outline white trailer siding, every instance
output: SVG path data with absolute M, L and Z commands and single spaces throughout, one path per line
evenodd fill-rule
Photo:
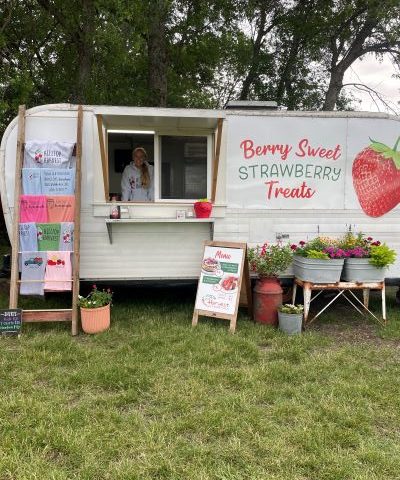
M 390 144 L 399 124 L 397 118 L 382 114 L 286 112 L 258 112 L 151 109 L 120 107 L 95 107 L 85 106 L 84 111 L 82 169 L 81 249 L 81 278 L 95 280 L 185 279 L 198 277 L 203 242 L 210 238 L 213 229 L 214 239 L 247 242 L 252 245 L 282 238 L 293 243 L 321 234 L 331 236 L 343 234 L 346 230 L 361 231 L 388 243 L 399 252 L 398 262 L 388 271 L 388 277 L 400 277 L 400 211 L 398 207 L 378 218 L 369 217 L 361 209 L 351 185 L 351 168 L 353 159 L 365 143 L 366 134 L 376 133 L 376 139 Z M 132 124 L 148 129 L 160 124 L 164 132 L 208 135 L 215 132 L 217 118 L 224 118 L 216 200 L 213 211 L 214 223 L 169 223 L 158 219 L 175 219 L 176 210 L 191 208 L 191 202 L 163 201 L 145 204 L 126 204 L 135 222 L 112 226 L 113 243 L 110 243 L 105 221 L 109 214 L 110 204 L 105 201 L 103 175 L 96 114 L 101 114 L 115 128 L 132 128 Z M 260 185 L 249 184 L 240 193 L 240 185 L 231 177 L 239 165 L 241 134 L 246 138 L 251 134 L 255 141 L 284 138 L 294 142 L 298 140 L 297 132 L 305 128 L 311 133 L 322 125 L 323 133 L 319 138 L 321 144 L 335 144 L 339 138 L 342 145 L 342 164 L 344 168 L 341 186 L 337 191 L 329 186 L 323 194 L 330 197 L 308 205 L 305 201 L 297 208 L 277 202 L 271 204 L 256 195 Z M 28 110 L 26 121 L 26 140 L 37 139 L 76 140 L 76 107 L 67 105 L 51 105 Z M 17 129 L 16 118 L 6 130 L 0 149 L 0 183 L 2 203 L 8 232 L 11 233 Z M 232 192 L 239 191 L 240 202 L 232 199 Z M 212 168 L 209 164 L 209 183 Z

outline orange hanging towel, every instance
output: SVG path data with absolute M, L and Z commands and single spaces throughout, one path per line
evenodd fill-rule
M 53 195 L 55 196 L 47 196 L 47 209 L 48 223 L 69 222 L 74 221 L 74 208 L 75 198 L 73 195 L 59 196 Z

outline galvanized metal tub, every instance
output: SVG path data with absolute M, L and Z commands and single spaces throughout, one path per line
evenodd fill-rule
M 385 268 L 379 268 L 375 266 L 370 264 L 368 258 L 349 258 L 345 259 L 342 277 L 343 281 L 354 282 L 379 282 L 384 281 L 387 269 Z
M 296 255 L 295 254 L 293 262 L 293 268 L 295 277 L 304 281 L 315 283 L 336 283 L 340 281 L 340 279 L 344 262 L 344 259 L 317 259 L 307 258 Z
M 285 313 L 278 311 L 279 325 L 279 329 L 289 335 L 300 334 L 302 330 L 302 325 L 303 315 L 302 313 L 298 314 L 293 314 Z

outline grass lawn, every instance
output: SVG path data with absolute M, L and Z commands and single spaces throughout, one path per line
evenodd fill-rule
M 336 307 L 301 336 L 290 338 L 270 328 L 253 324 L 241 313 L 236 335 L 228 334 L 228 322 L 202 318 L 197 329 L 190 328 L 194 297 L 194 289 L 117 289 L 111 331 L 99 335 L 71 337 L 68 325 L 25 325 L 21 338 L 0 338 L 1 400 L 0 419 L 0 480 L 94 479 L 253 480 L 350 480 L 400 479 L 400 311 L 394 300 L 394 288 L 388 292 L 388 313 L 391 324 L 385 329 L 351 311 L 343 304 Z M 61 304 L 69 299 L 59 294 L 45 305 Z M 0 307 L 7 306 L 6 286 L 3 280 Z M 379 313 L 379 297 L 372 301 L 372 308 Z

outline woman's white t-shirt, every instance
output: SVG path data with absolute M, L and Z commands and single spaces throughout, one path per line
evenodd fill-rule
M 122 201 L 154 201 L 154 188 L 153 175 L 154 171 L 153 166 L 145 162 L 148 168 L 150 179 L 150 184 L 148 188 L 142 187 L 142 176 L 141 169 L 135 166 L 133 162 L 126 166 L 122 175 L 121 185 L 122 197 Z

